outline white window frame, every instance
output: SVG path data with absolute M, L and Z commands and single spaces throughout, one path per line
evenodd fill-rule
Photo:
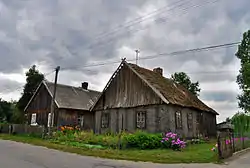
M 49 128 L 51 125 L 51 113 L 48 113 L 48 122 L 47 123 Z
M 31 116 L 31 124 L 29 124 L 33 126 L 37 125 L 37 121 L 36 123 L 37 118 L 37 114 L 36 113 L 32 113 Z

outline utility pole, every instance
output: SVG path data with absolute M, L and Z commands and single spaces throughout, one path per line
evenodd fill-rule
M 138 58 L 140 51 L 139 50 L 135 50 L 136 54 L 136 66 L 138 63 Z
M 54 126 L 54 117 L 55 105 L 55 101 L 56 91 L 57 85 L 58 73 L 60 69 L 60 66 L 57 66 L 55 70 L 56 73 L 55 74 L 54 88 L 52 97 L 51 108 L 50 115 L 51 115 L 50 119 L 49 130 L 49 135 L 51 135 L 53 126 Z

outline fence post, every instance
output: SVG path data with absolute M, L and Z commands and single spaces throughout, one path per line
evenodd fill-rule
M 244 150 L 245 148 L 244 135 L 241 136 L 243 147 Z
M 232 142 L 233 147 L 232 145 L 233 149 L 233 153 L 235 153 L 235 136 L 234 132 L 232 132 L 233 144 Z
M 219 131 L 217 138 L 218 151 L 218 155 L 219 159 L 222 159 L 221 144 L 220 142 L 221 136 L 220 138 L 220 133 Z

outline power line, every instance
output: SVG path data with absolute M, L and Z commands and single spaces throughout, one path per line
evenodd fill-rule
M 104 39 L 106 40 L 100 42 L 99 40 L 98 43 L 93 43 L 92 45 L 90 42 L 90 45 L 86 47 L 88 48 L 83 47 L 86 49 L 92 49 L 92 48 L 104 45 L 106 45 L 115 40 L 120 39 L 118 38 L 122 35 L 118 36 L 117 36 L 108 40 Z M 217 2 L 221 0 L 210 1 L 210 0 L 203 3 L 202 3 L 198 5 L 192 5 L 181 10 L 184 13 L 180 13 L 180 15 L 182 15 L 188 13 L 188 9 L 191 8 L 198 8 L 206 5 L 207 4 L 212 4 Z M 146 29 L 150 27 L 143 27 L 145 28 L 140 28 L 136 30 L 125 30 L 127 31 L 123 33 L 133 33 L 141 31 Z M 170 18 L 167 17 L 161 17 L 163 18 L 158 18 L 159 21 L 159 19 L 161 20 L 157 23 L 159 24 L 165 23 L 170 20 L 166 20 Z M 156 21 L 156 20 L 157 19 L 153 20 Z M 174 15 L 177 16 L 179 15 Z
M 213 49 L 224 48 L 232 47 L 238 44 L 240 44 L 240 42 L 231 42 L 233 43 L 228 43 L 216 45 L 214 45 L 203 47 L 191 49 L 181 50 L 168 53 L 161 53 L 153 55 L 143 56 L 145 57 L 140 57 L 139 61 L 140 60 L 144 60 L 157 58 L 167 56 L 172 56 L 179 55 L 191 52 L 195 52 L 208 51 Z M 118 60 L 120 61 L 115 61 L 103 62 L 94 64 L 84 65 L 79 68 L 77 67 L 66 68 L 62 68 L 62 70 L 78 70 L 83 68 L 99 66 L 107 65 L 112 64 L 120 63 L 122 61 Z M 128 59 L 128 61 L 134 61 L 137 59 Z
M 99 40 L 100 40 L 99 38 L 97 43 L 92 43 L 88 44 L 82 48 L 85 49 L 94 49 L 92 48 L 96 47 L 109 44 L 111 42 L 119 38 L 121 36 L 116 36 L 116 37 L 106 40 L 105 38 L 105 40 L 100 42 Z M 188 13 L 188 9 L 191 8 L 197 8 L 207 5 L 205 4 L 215 3 L 221 0 L 216 0 L 212 1 L 208 0 L 210 1 L 207 1 L 197 5 L 192 5 L 186 8 L 182 9 L 182 11 L 186 12 L 181 14 L 183 14 Z M 127 30 L 127 34 L 128 33 L 132 31 L 134 31 L 131 33 L 133 33 L 143 30 L 147 29 L 149 27 L 144 27 L 146 28 L 142 28 L 135 30 Z M 162 20 L 158 22 L 161 23 L 165 23 L 169 20 L 166 20 L 168 18 L 166 17 L 163 18 L 161 18 Z M 70 53 L 68 54 L 73 55 L 68 49 L 64 47 L 64 48 L 69 51 L 66 53 Z M 63 58 L 61 58 L 61 60 L 66 59 L 65 57 Z M 153 20 L 156 21 L 156 19 Z M 164 18 L 165 20 L 163 20 Z
M 167 5 L 154 11 L 143 16 L 129 21 L 124 24 L 120 25 L 115 28 L 114 29 L 113 31 L 105 32 L 99 35 L 96 39 L 97 40 L 101 37 L 111 35 L 118 31 L 119 30 L 123 28 L 128 28 L 136 24 L 140 23 L 152 17 L 152 14 L 153 15 L 154 16 L 159 14 L 165 12 L 173 10 L 184 5 L 185 4 L 185 0 L 184 3 L 178 5 L 173 7 L 168 10 L 164 11 L 167 8 L 171 7 L 171 6 L 180 3 L 178 2 L 183 2 L 183 0 L 179 0 L 179 1 L 173 3 L 169 5 Z M 191 0 L 187 1 L 186 2 L 186 3 L 189 2 L 193 1 Z M 148 16 L 151 16 L 151 17 L 148 18 Z M 145 19 L 146 17 L 147 19 Z M 154 15 L 153 14 L 156 14 Z M 131 23 L 133 24 L 130 24 Z
M 181 50 L 168 53 L 161 53 L 153 55 L 143 56 L 145 57 L 140 57 L 140 60 L 145 59 L 152 59 L 165 56 L 170 56 L 179 55 L 191 52 L 198 52 L 205 51 L 209 51 L 213 49 L 217 49 L 222 48 L 232 47 L 238 44 L 240 44 L 240 42 L 231 42 L 233 43 L 228 43 L 216 45 L 214 45 L 203 47 L 191 49 Z M 120 61 L 112 61 L 108 62 L 105 62 L 94 64 L 85 65 L 81 66 L 81 68 L 73 67 L 75 68 L 63 68 L 60 70 L 80 70 L 83 68 L 93 67 L 97 66 L 101 66 L 106 65 L 120 63 Z M 229 73 L 235 71 L 233 70 L 224 70 L 220 71 L 212 71 L 194 72 L 187 72 L 187 74 L 209 74 L 225 73 Z M 5 92 L 9 90 L 12 91 L 10 90 L 18 91 L 19 89 L 23 89 L 23 86 L 22 86 L 15 89 L 7 88 L 9 89 L 2 90 L 2 92 L 0 94 L 4 94 L 2 93 Z M 44 73 L 44 77 L 46 77 L 55 71 L 55 70 L 52 71 L 45 74 Z M 131 59 L 127 61 L 133 61 L 136 59 Z M 88 70 L 86 71 L 90 71 L 92 70 Z

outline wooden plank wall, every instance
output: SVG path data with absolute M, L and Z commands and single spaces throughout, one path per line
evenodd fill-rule
M 120 108 L 133 107 L 152 104 L 160 104 L 162 101 L 138 76 L 125 65 L 124 65 L 120 71 L 110 84 L 110 85 L 105 92 L 101 98 L 100 98 L 95 107 L 94 110 L 101 110 L 105 108 Z

